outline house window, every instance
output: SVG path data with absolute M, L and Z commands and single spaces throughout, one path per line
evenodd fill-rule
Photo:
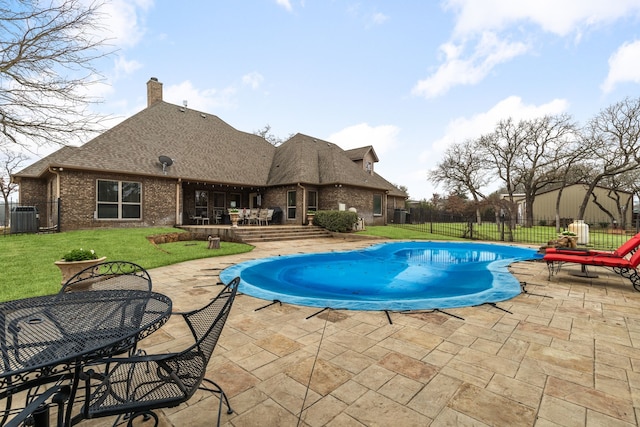
M 287 219 L 295 219 L 296 217 L 296 191 L 288 191 L 287 194 Z
M 133 182 L 97 180 L 97 205 L 96 214 L 98 219 L 141 219 L 141 183 Z
M 240 208 L 244 206 L 241 206 L 241 194 L 237 193 L 231 193 L 229 198 L 230 202 L 230 207 L 233 208 Z
M 374 194 L 373 199 L 373 215 L 376 216 L 381 216 L 382 214 L 382 195 L 380 194 Z
M 317 191 L 309 191 L 308 194 L 308 203 L 307 210 L 313 210 L 317 211 L 318 204 L 317 202 L 318 198 L 317 195 Z
M 195 193 L 195 216 L 208 217 L 208 191 L 196 190 Z
M 213 194 L 213 208 L 217 210 L 224 210 L 225 206 L 225 193 L 215 192 Z

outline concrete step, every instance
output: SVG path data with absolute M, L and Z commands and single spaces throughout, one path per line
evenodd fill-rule
M 257 242 L 292 240 L 304 240 L 308 239 L 332 237 L 332 234 L 323 228 L 314 226 L 281 226 L 251 227 L 239 227 L 233 231 L 236 237 L 246 243 Z

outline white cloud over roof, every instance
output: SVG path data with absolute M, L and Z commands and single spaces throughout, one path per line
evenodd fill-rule
M 361 123 L 356 125 L 345 128 L 329 136 L 328 141 L 335 143 L 343 149 L 349 149 L 362 147 L 371 145 L 379 156 L 397 145 L 397 137 L 400 131 L 398 127 L 391 125 L 370 126 L 368 123 Z

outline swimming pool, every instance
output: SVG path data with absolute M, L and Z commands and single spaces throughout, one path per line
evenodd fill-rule
M 476 243 L 440 242 L 395 242 L 375 245 L 365 249 L 349 251 L 279 256 L 244 262 L 225 269 L 220 274 L 220 279 L 226 284 L 238 275 L 241 279 L 239 291 L 258 298 L 314 307 L 361 310 L 387 310 L 394 311 L 460 307 L 507 300 L 521 293 L 520 283 L 508 271 L 507 266 L 516 261 L 542 257 L 533 249 L 503 245 Z

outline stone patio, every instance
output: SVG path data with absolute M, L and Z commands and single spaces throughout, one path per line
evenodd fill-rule
M 580 268 L 567 265 L 549 282 L 546 263 L 529 261 L 513 264 L 510 269 L 521 282 L 526 282 L 525 292 L 513 299 L 492 305 L 409 314 L 374 312 L 340 311 L 276 304 L 239 294 L 209 366 L 209 377 L 219 383 L 228 395 L 235 413 L 222 416 L 222 425 L 239 427 L 256 426 L 636 426 L 640 416 L 640 296 L 626 279 L 601 269 L 592 269 L 600 275 L 595 279 L 578 278 L 568 274 Z M 218 271 L 238 262 L 274 255 L 350 249 L 371 245 L 372 241 L 315 240 L 260 243 L 251 253 L 199 260 L 151 270 L 154 289 L 172 297 L 176 312 L 199 307 L 220 291 Z M 161 426 L 207 426 L 215 424 L 218 398 L 202 391 L 186 405 L 160 412 Z M 185 347 L 188 334 L 175 315 L 166 326 L 140 343 L 150 354 Z M 113 420 L 86 421 L 81 425 L 109 425 Z

